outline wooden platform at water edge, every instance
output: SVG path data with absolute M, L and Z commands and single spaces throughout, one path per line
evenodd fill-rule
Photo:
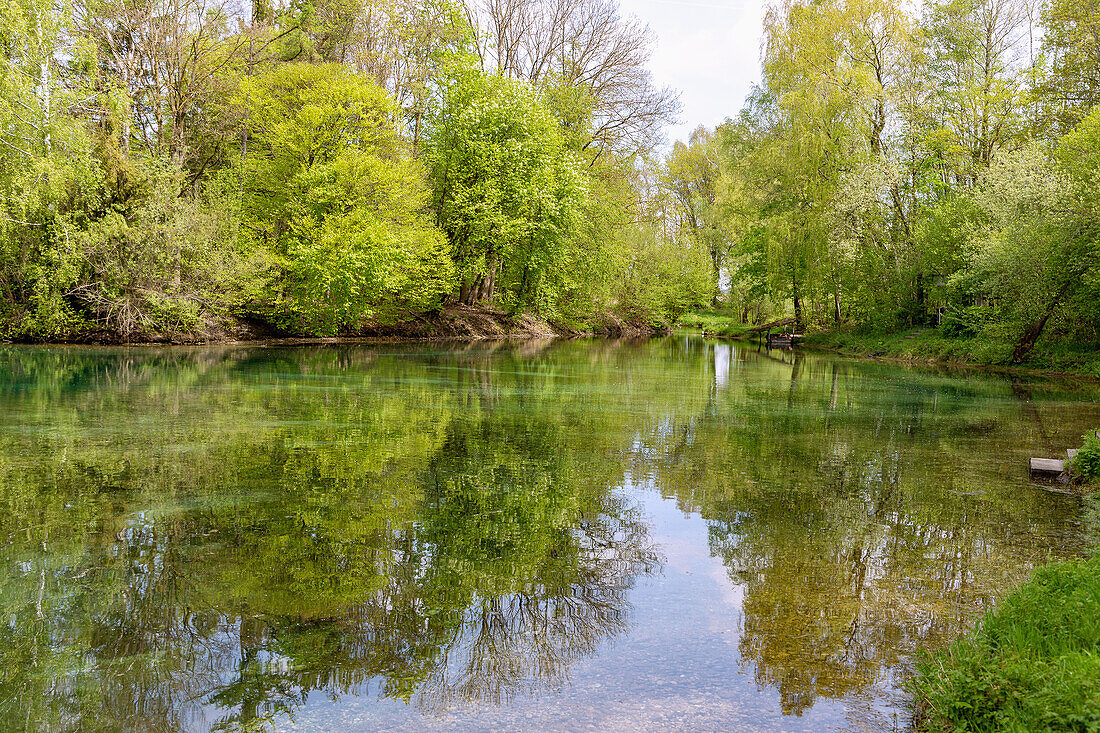
M 783 318 L 745 330 L 746 335 L 764 335 L 765 347 L 769 349 L 778 348 L 792 348 L 803 335 L 787 332 L 772 333 L 773 329 L 791 328 L 796 322 L 794 318 Z
M 1057 478 L 1064 474 L 1066 469 L 1066 462 L 1074 457 L 1077 453 L 1077 449 L 1069 449 L 1065 460 L 1059 459 L 1033 458 L 1029 458 L 1029 473 L 1034 476 L 1046 478 Z

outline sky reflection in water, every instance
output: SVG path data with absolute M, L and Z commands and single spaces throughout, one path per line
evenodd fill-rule
M 1055 455 L 1100 421 L 1095 385 L 962 376 L 788 353 L 761 354 L 741 346 L 679 336 L 639 343 L 600 341 L 508 344 L 140 349 L 0 348 L 0 613 L 0 728 L 7 730 L 340 730 L 601 729 L 877 730 L 905 720 L 897 685 L 915 649 L 956 635 L 1040 561 L 1080 553 L 1088 541 L 1081 499 L 1027 484 L 1026 456 Z

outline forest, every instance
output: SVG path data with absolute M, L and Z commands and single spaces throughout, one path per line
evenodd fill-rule
M 462 4 L 445 0 L 328 0 L 240 5 L 230 0 L 0 0 L 0 337 L 16 340 L 111 340 L 216 339 L 243 323 L 286 335 L 341 335 L 462 304 L 513 314 L 527 313 L 582 329 L 613 319 L 663 326 L 690 305 L 706 302 L 715 284 L 710 258 L 694 237 L 665 223 L 672 196 L 658 151 L 663 126 L 678 113 L 677 94 L 655 84 L 647 67 L 653 39 L 649 30 L 607 0 Z
M 763 28 L 760 83 L 725 122 L 668 147 L 664 130 L 679 118 L 677 92 L 656 84 L 649 70 L 654 32 L 609 0 L 317 0 L 239 5 L 230 0 L 0 0 L 0 337 L 14 340 L 216 338 L 243 322 L 288 335 L 348 335 L 462 304 L 589 329 L 613 319 L 664 327 L 689 309 L 716 308 L 742 324 L 789 316 L 806 332 L 885 333 L 932 328 L 979 361 L 1023 362 L 1038 343 L 1096 346 L 1100 337 L 1100 2 L 1061 0 L 931 0 L 918 7 L 900 0 L 785 0 L 768 5 Z
M 930 0 L 919 7 L 891 0 L 828 0 L 776 3 L 767 11 L 762 46 L 762 79 L 739 114 L 712 131 L 698 129 L 688 145 L 676 145 L 667 163 L 694 233 L 713 244 L 714 262 L 730 284 L 729 301 L 737 321 L 755 323 L 776 315 L 792 316 L 799 330 L 879 334 L 933 327 L 943 349 L 955 339 L 968 360 L 1009 363 L 1025 361 L 1038 342 L 1095 350 L 1100 335 L 1100 4 L 1093 0 Z

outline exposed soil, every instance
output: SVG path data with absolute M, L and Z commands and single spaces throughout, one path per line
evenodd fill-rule
M 353 331 L 341 332 L 336 339 L 421 340 L 454 340 L 469 341 L 511 339 L 544 339 L 585 336 L 644 337 L 666 332 L 668 328 L 657 328 L 645 323 L 624 320 L 612 314 L 604 314 L 595 328 L 583 330 L 549 322 L 527 313 L 511 314 L 482 306 L 451 305 L 434 312 L 412 315 L 407 319 L 393 323 L 369 325 Z M 55 343 L 116 345 L 129 343 L 160 344 L 206 344 L 280 340 L 290 342 L 314 342 L 335 340 L 326 338 L 306 338 L 277 329 L 262 320 L 244 319 L 230 319 L 219 323 L 208 323 L 198 332 L 157 334 L 147 338 L 125 338 L 110 330 L 88 331 L 68 337 L 49 341 Z

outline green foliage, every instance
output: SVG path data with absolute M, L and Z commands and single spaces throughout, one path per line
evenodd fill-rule
M 1040 97 L 1062 132 L 1071 129 L 1100 102 L 1100 7 L 1095 3 L 1070 0 L 1052 0 L 1042 5 L 1042 22 L 1044 27 L 1043 46 L 1049 53 L 1049 71 L 1039 86 Z
M 118 7 L 80 0 L 72 12 L 39 0 L 4 0 L 0 14 L 0 337 L 25 339 L 197 340 L 223 334 L 243 317 L 290 333 L 331 335 L 410 318 L 458 299 L 592 326 L 617 308 L 616 283 L 624 233 L 638 224 L 636 163 L 604 149 L 594 157 L 582 153 L 593 139 L 599 90 L 554 72 L 529 83 L 480 73 L 468 19 L 460 5 L 444 0 L 382 3 L 254 4 L 249 23 L 228 6 L 208 13 L 186 0 L 155 17 L 146 5 Z M 111 28 L 128 27 L 133 46 L 120 47 Z M 615 115 L 628 112 L 626 100 L 615 99 Z
M 445 89 L 442 105 L 429 117 L 426 156 L 433 183 L 433 204 L 439 224 L 451 244 L 462 288 L 460 299 L 468 303 L 497 300 L 514 309 L 532 305 L 552 315 L 565 278 L 564 270 L 576 241 L 586 190 L 579 159 L 567 150 L 558 122 L 530 85 L 459 67 Z
M 690 242 L 690 246 L 706 248 L 710 261 L 712 300 L 716 304 L 721 294 L 720 282 L 722 273 L 727 264 L 730 236 L 720 207 L 718 185 L 719 176 L 717 139 L 714 132 L 701 127 L 692 132 L 690 146 L 677 142 L 666 160 L 661 173 L 661 183 L 668 191 L 682 231 L 681 238 Z
M 1095 730 L 1100 728 L 1100 588 L 1100 556 L 1087 560 L 1056 563 L 1039 569 L 1026 584 L 1008 596 L 982 620 L 976 633 L 920 660 L 911 686 L 918 697 L 921 731 L 972 731 Z
M 643 227 L 630 234 L 624 244 L 623 255 L 626 260 L 619 275 L 617 299 L 618 311 L 636 320 L 661 325 L 673 323 L 683 312 L 708 304 L 713 294 L 709 253 L 705 247 L 697 243 L 688 250 L 680 242 L 666 240 L 651 228 Z
M 1073 472 L 1089 481 L 1100 479 L 1100 431 L 1090 431 L 1083 436 L 1083 444 L 1071 462 Z
M 139 192 L 125 203 L 129 210 L 116 205 L 71 235 L 81 267 L 69 287 L 68 298 L 86 318 L 127 338 L 148 338 L 159 335 L 201 332 L 200 313 L 212 314 L 221 310 L 217 303 L 227 263 L 223 254 L 234 233 L 231 209 L 214 193 L 201 190 L 190 196 L 179 196 L 184 183 L 184 173 L 170 162 L 153 160 L 138 166 Z
M 824 3 L 794 1 L 773 8 L 766 19 L 763 85 L 751 95 L 739 119 L 725 123 L 719 135 L 724 211 L 738 233 L 733 251 L 748 266 L 730 271 L 739 279 L 730 290 L 741 300 L 760 286 L 783 302 L 768 306 L 777 315 L 791 312 L 812 328 L 884 333 L 934 325 L 944 312 L 941 336 L 1000 345 L 981 352 L 1012 363 L 1027 363 L 1034 351 L 1100 343 L 1100 222 L 1096 191 L 1100 190 L 1100 117 L 1087 100 L 1095 91 L 1095 8 L 1055 2 L 1043 10 L 1052 67 L 1041 57 L 1028 64 L 1016 43 L 1030 20 L 1022 5 L 1004 0 L 938 0 L 923 5 L 918 16 L 893 0 L 842 0 Z
M 396 130 L 393 104 L 383 89 L 365 78 L 334 65 L 289 64 L 241 82 L 240 99 L 247 112 L 249 151 L 240 164 L 244 185 L 242 233 L 248 246 L 267 250 L 277 265 L 270 271 L 265 289 L 274 321 L 291 332 L 330 334 L 360 326 L 366 321 L 391 319 L 404 311 L 426 310 L 436 306 L 452 286 L 452 268 L 446 245 L 424 211 L 428 193 L 420 167 L 410 156 Z
M 969 338 L 978 335 L 982 330 L 985 323 L 989 320 L 992 312 L 988 306 L 969 306 L 962 308 L 953 308 L 945 311 L 941 324 L 940 329 L 944 336 L 951 338 Z

